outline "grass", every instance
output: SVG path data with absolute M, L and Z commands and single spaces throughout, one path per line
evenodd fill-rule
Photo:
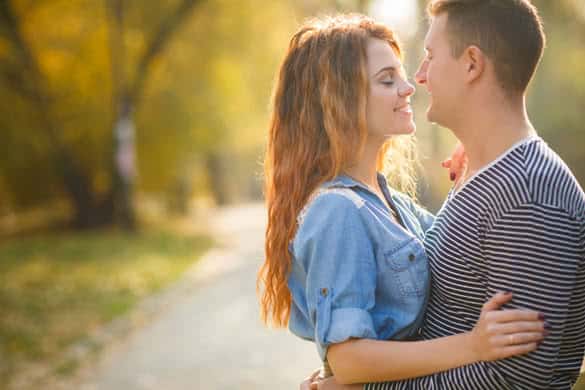
M 208 237 L 183 234 L 160 230 L 148 230 L 133 235 L 114 231 L 105 232 L 46 234 L 0 242 L 0 383 L 7 383 L 18 368 L 25 364 L 50 362 L 72 344 L 83 339 L 90 332 L 126 312 L 142 298 L 159 290 L 178 278 L 195 259 L 212 244 Z M 68 372 L 72 367 L 60 367 L 59 371 Z

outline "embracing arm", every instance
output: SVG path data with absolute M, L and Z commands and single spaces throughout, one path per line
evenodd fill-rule
M 337 381 L 343 384 L 405 379 L 428 375 L 484 360 L 501 359 L 513 355 L 530 352 L 536 348 L 536 343 L 542 339 L 543 324 L 539 319 L 538 313 L 530 311 L 498 311 L 498 308 L 512 298 L 511 294 L 499 293 L 484 305 L 481 317 L 476 326 L 471 332 L 430 340 L 410 342 L 369 340 L 352 340 L 329 346 L 328 360 Z M 517 332 L 516 345 L 510 345 L 503 333 Z
M 577 332 L 578 325 L 576 321 L 585 309 L 585 303 L 582 299 L 572 302 L 576 292 L 584 290 L 583 265 L 583 225 L 562 211 L 544 206 L 529 204 L 507 212 L 496 221 L 493 227 L 480 243 L 488 261 L 488 293 L 498 290 L 514 291 L 514 299 L 506 308 L 527 308 L 544 313 L 550 327 L 549 334 L 533 353 L 492 362 L 483 361 L 424 377 L 397 382 L 389 382 L 382 384 L 367 384 L 365 389 L 420 389 L 431 384 L 439 388 L 459 387 L 483 390 L 498 388 L 532 389 L 549 388 L 554 379 L 557 386 L 570 387 L 572 375 L 577 375 L 580 356 L 564 356 L 564 372 L 553 372 L 560 357 L 561 342 L 572 336 L 576 343 L 572 348 L 583 348 L 584 331 Z M 573 329 L 567 329 L 568 324 L 573 324 Z

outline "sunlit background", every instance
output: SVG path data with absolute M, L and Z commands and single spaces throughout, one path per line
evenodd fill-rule
M 93 335 L 137 310 L 141 302 L 171 288 L 220 242 L 211 226 L 223 210 L 241 210 L 222 220 L 222 228 L 265 218 L 243 210 L 257 210 L 262 198 L 262 162 L 265 145 L 269 98 L 276 70 L 293 32 L 306 17 L 337 12 L 363 12 L 391 26 L 398 34 L 406 51 L 405 67 L 412 78 L 423 53 L 422 43 L 427 26 L 424 0 L 275 0 L 264 2 L 251 0 L 0 0 L 0 341 L 0 388 L 51 388 L 46 381 L 69 380 L 87 368 L 88 354 L 71 353 L 82 342 L 96 360 L 109 342 L 96 342 Z M 570 166 L 581 185 L 585 184 L 585 0 L 534 0 L 542 15 L 548 39 L 545 55 L 528 94 L 528 109 L 536 129 Z M 451 184 L 438 163 L 449 154 L 455 141 L 448 131 L 425 121 L 426 95 L 421 87 L 413 98 L 421 160 L 419 200 L 435 212 Z M 243 286 L 250 289 L 247 305 L 254 314 L 225 321 L 257 323 L 253 279 L 262 254 L 262 223 L 243 229 L 255 232 L 248 243 L 256 248 Z M 296 381 L 295 361 L 290 362 L 289 375 Z M 151 378 L 140 382 L 143 389 L 155 383 Z M 249 373 L 250 388 L 261 388 Z M 256 362 L 268 365 L 261 351 Z M 198 376 L 203 366 L 193 366 Z

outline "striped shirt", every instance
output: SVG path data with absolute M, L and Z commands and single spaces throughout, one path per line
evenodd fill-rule
M 494 362 L 480 362 L 422 377 L 401 381 L 365 385 L 365 389 L 569 389 L 577 379 L 585 347 L 585 194 L 565 164 L 540 138 L 534 137 L 517 144 L 470 179 L 458 192 L 450 194 L 424 240 L 432 272 L 432 290 L 423 333 L 425 340 L 470 331 L 479 318 L 482 306 L 494 293 L 501 291 L 514 292 L 513 300 L 503 308 L 528 308 L 542 312 L 551 327 L 550 333 L 535 352 Z

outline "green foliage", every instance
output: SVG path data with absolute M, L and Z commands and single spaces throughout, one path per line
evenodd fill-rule
M 246 156 L 261 149 L 267 118 L 266 110 L 274 71 L 295 25 L 294 8 L 284 1 L 269 2 L 260 7 L 252 0 L 236 2 L 224 0 L 201 2 L 186 19 L 148 70 L 146 89 L 135 112 L 139 174 L 138 191 L 164 193 L 174 187 L 179 175 L 202 186 L 209 181 L 199 177 L 207 173 L 199 167 L 211 152 Z M 47 2 L 12 1 L 20 30 L 37 62 L 50 98 L 48 104 L 49 114 L 56 124 L 58 138 L 73 155 L 75 162 L 89 178 L 96 194 L 107 192 L 111 187 L 113 99 L 109 20 L 106 1 L 80 0 L 76 1 L 58 0 Z M 1 207 L 15 209 L 34 206 L 63 197 L 64 192 L 55 161 L 56 151 L 45 131 L 36 106 L 13 81 L 28 78 L 28 73 L 9 34 L 0 28 L 0 98 L 0 130 L 3 136 L 0 152 L 5 157 L 0 162 L 0 194 L 7 194 L 0 199 Z M 172 13 L 181 1 L 127 0 L 124 4 L 124 33 L 122 37 L 125 50 L 123 75 L 128 84 L 134 79 L 139 60 L 164 17 Z M 210 190 L 203 187 L 198 193 Z M 11 81 L 9 75 L 18 75 Z
M 187 188 L 190 194 L 216 194 L 216 181 L 235 200 L 258 192 L 257 176 L 261 171 L 260 161 L 266 133 L 268 103 L 276 70 L 292 33 L 304 17 L 328 12 L 366 10 L 368 1 L 349 0 L 305 1 L 276 0 L 258 5 L 256 1 L 201 1 L 184 21 L 149 68 L 143 96 L 135 112 L 138 169 L 137 192 L 171 194 L 177 188 Z M 58 137 L 73 155 L 75 162 L 87 175 L 95 194 L 106 194 L 111 188 L 113 99 L 108 2 L 88 0 L 20 1 L 12 0 L 21 31 L 38 63 L 49 94 L 49 112 L 57 126 Z M 549 44 L 528 96 L 529 113 L 541 134 L 569 164 L 581 183 L 585 182 L 585 155 L 582 151 L 585 133 L 581 117 L 585 91 L 585 9 L 581 0 L 534 0 L 543 17 Z M 0 25 L 0 141 L 0 214 L 9 209 L 34 207 L 63 198 L 65 193 L 55 161 L 55 150 L 43 127 L 39 112 L 24 92 L 33 85 L 5 26 Z M 124 0 L 124 33 L 121 38 L 125 49 L 123 75 L 128 84 L 134 79 L 139 61 L 162 21 L 176 9 L 181 0 Z M 423 178 L 433 191 L 421 198 L 437 206 L 448 185 L 441 170 L 436 168 L 440 160 L 449 153 L 454 141 L 446 132 L 439 132 L 424 121 L 425 93 L 419 92 L 415 97 L 416 118 L 425 171 Z M 409 73 L 414 74 L 425 28 L 424 23 L 411 41 L 405 40 Z M 421 21 L 423 9 L 419 7 Z
M 61 235 L 54 234 L 18 239 L 0 244 L 0 305 L 2 312 L 0 319 L 0 354 L 11 358 L 0 360 L 0 382 L 4 383 L 23 364 L 29 362 L 49 362 L 74 342 L 81 340 L 97 327 L 126 312 L 141 298 L 177 279 L 184 271 L 210 244 L 209 237 L 184 235 L 162 230 L 148 230 L 132 236 L 121 232 L 97 232 L 81 234 Z

